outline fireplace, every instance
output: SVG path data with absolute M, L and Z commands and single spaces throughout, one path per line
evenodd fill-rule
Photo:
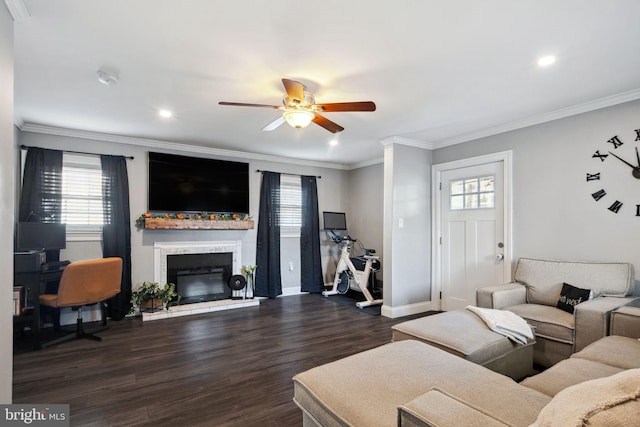
M 215 295 L 222 286 L 229 293 L 226 279 L 228 274 L 240 274 L 242 265 L 242 249 L 240 240 L 233 241 L 208 241 L 154 242 L 154 281 L 162 285 L 169 282 L 168 278 L 174 273 L 169 273 L 169 264 L 173 264 L 170 258 L 176 255 L 212 254 L 221 255 L 227 259 L 222 266 L 217 259 L 206 261 L 204 266 L 192 266 L 188 268 L 182 268 L 181 275 L 186 282 L 186 290 L 180 291 L 189 294 L 187 298 L 209 292 L 212 288 Z M 259 305 L 259 299 L 243 300 L 228 299 L 212 300 L 187 304 L 180 303 L 169 310 L 162 310 L 142 313 L 143 321 L 165 319 L 175 317 L 207 313 L 216 311 L 250 307 Z M 228 268 L 229 255 L 231 260 Z M 176 282 L 178 274 L 176 270 Z
M 181 297 L 181 304 L 220 300 L 231 298 L 231 291 L 227 284 L 232 274 L 233 262 L 233 254 L 229 252 L 222 253 L 178 254 L 167 255 L 167 283 L 175 283 L 177 292 Z
M 154 281 L 162 285 L 166 283 L 173 283 L 177 285 L 177 270 L 183 271 L 183 276 L 189 276 L 192 272 L 194 276 L 200 275 L 211 276 L 205 279 L 205 277 L 186 279 L 196 281 L 203 280 L 210 283 L 223 281 L 226 288 L 228 278 L 232 275 L 241 273 L 241 240 L 234 241 L 211 241 L 159 242 L 154 242 Z M 223 268 L 222 272 L 216 269 Z M 190 288 L 187 292 L 193 292 Z M 187 288 L 191 287 L 187 283 Z

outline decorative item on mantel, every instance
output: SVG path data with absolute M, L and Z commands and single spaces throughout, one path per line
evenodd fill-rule
M 246 265 L 242 267 L 242 271 L 246 277 L 246 285 L 244 291 L 245 291 L 244 298 L 247 299 L 253 299 L 255 294 L 255 271 L 257 267 L 256 265 Z
M 136 290 L 131 292 L 131 304 L 132 306 L 129 313 L 131 315 L 135 314 L 137 308 L 141 312 L 146 310 L 147 311 L 153 312 L 158 309 L 163 310 L 168 309 L 173 300 L 177 299 L 176 303 L 179 304 L 181 297 L 175 290 L 175 286 L 173 283 L 165 284 L 162 288 L 157 282 L 145 282 Z
M 254 228 L 254 222 L 251 215 L 232 213 L 212 213 L 204 212 L 193 214 L 173 213 L 153 213 L 147 212 L 136 218 L 136 227 L 139 229 L 176 230 L 180 229 L 189 230 L 246 230 Z

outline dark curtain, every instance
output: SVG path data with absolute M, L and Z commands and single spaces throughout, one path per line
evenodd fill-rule
M 280 173 L 263 172 L 260 194 L 259 219 L 257 233 L 256 263 L 257 267 L 256 272 L 255 295 L 264 297 L 275 298 L 282 293 L 280 257 L 280 222 L 279 218 L 280 208 Z
M 23 175 L 18 216 L 19 221 L 28 222 L 38 222 L 61 223 L 62 197 L 62 174 L 63 152 L 58 150 L 54 150 L 32 147 L 27 150 Z M 45 319 L 50 317 L 55 329 L 59 330 L 60 308 L 41 306 L 41 317 Z M 51 249 L 46 251 L 46 262 L 52 262 L 60 261 L 60 249 Z M 57 293 L 59 281 L 52 281 L 45 284 L 45 293 Z
M 19 221 L 44 222 L 60 223 L 62 196 L 62 151 L 37 148 L 29 148 L 26 157 L 23 178 L 19 208 Z
M 119 156 L 101 155 L 101 160 L 103 179 L 103 198 L 104 214 L 103 237 L 103 257 L 120 257 L 123 261 L 123 267 L 121 289 L 121 293 L 112 298 L 108 302 L 107 312 L 108 316 L 115 320 L 121 320 L 130 310 L 131 287 L 131 231 L 128 177 L 125 157 Z
M 302 210 L 302 221 L 300 235 L 301 275 L 301 291 L 313 293 L 321 293 L 324 289 L 320 252 L 319 222 L 316 176 L 301 176 Z
M 25 162 L 19 209 L 19 221 L 34 222 L 61 223 L 62 197 L 62 174 L 63 152 L 58 150 L 52 150 L 33 147 L 28 149 Z M 47 263 L 59 261 L 60 249 L 46 250 Z M 50 290 L 53 285 L 48 284 L 46 289 Z

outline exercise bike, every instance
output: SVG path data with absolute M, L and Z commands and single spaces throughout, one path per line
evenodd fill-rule
M 382 304 L 384 300 L 374 298 L 369 289 L 370 278 L 375 283 L 375 272 L 380 269 L 379 257 L 374 255 L 375 250 L 364 248 L 358 240 L 352 238 L 348 235 L 343 237 L 338 235 L 331 230 L 327 230 L 327 235 L 331 241 L 340 245 L 340 257 L 337 264 L 335 276 L 332 289 L 321 293 L 325 296 L 344 294 L 350 289 L 360 292 L 365 296 L 366 300 L 357 302 L 356 306 L 361 309 L 365 307 Z M 358 243 L 363 257 L 353 258 L 350 256 L 352 247 L 354 243 Z M 353 261 L 357 263 L 360 268 L 356 268 Z

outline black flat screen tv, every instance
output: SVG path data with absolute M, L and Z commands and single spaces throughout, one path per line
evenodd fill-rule
M 166 212 L 197 212 L 249 214 L 249 163 L 227 161 L 205 158 L 199 158 L 161 153 L 149 152 L 148 177 L 148 210 Z
M 325 230 L 347 230 L 346 217 L 345 213 L 337 212 L 326 212 L 326 210 L 323 214 L 323 225 Z
M 62 223 L 19 222 L 18 222 L 16 232 L 16 251 L 41 250 L 53 250 L 66 248 L 66 224 Z

